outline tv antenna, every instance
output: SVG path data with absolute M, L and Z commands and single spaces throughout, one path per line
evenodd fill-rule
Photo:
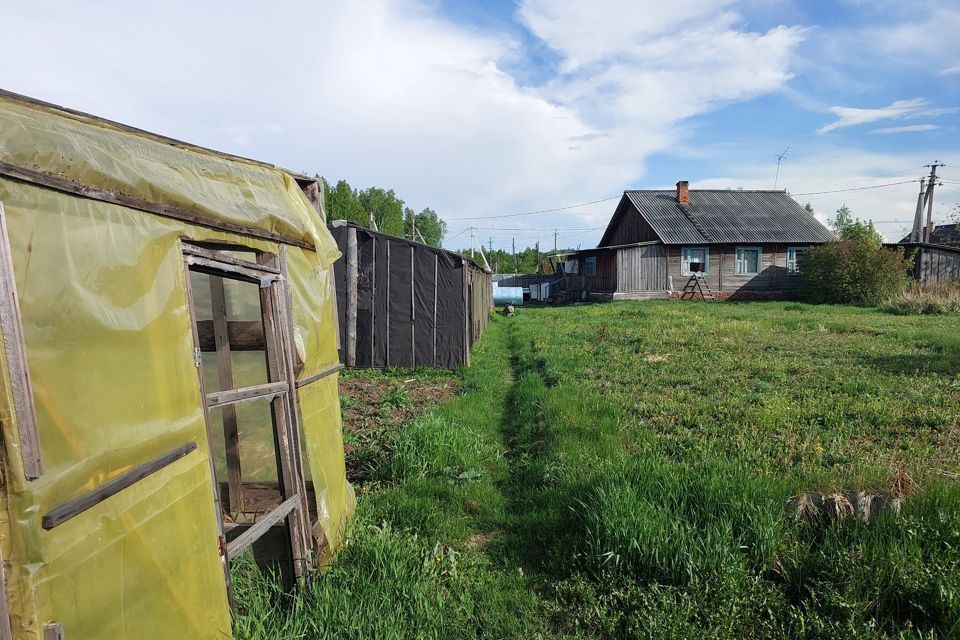
M 780 167 L 782 162 L 789 152 L 791 148 L 788 145 L 777 157 L 777 168 L 775 178 L 774 186 L 774 190 L 776 190 L 778 181 Z

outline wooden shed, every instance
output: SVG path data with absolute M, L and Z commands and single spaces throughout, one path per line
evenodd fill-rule
M 834 240 L 833 234 L 783 191 L 689 190 L 687 183 L 681 180 L 675 190 L 641 190 L 625 192 L 598 246 L 566 255 L 560 286 L 566 289 L 569 297 L 586 296 L 617 299 L 637 299 L 666 296 L 681 291 L 695 277 L 721 297 L 754 295 L 768 297 L 788 294 L 798 286 L 798 255 L 811 246 Z
M 916 280 L 924 284 L 932 284 L 960 282 L 960 246 L 949 246 L 927 243 L 917 243 L 904 242 L 894 245 L 886 245 L 892 248 L 903 249 L 907 257 L 913 259 L 914 265 L 912 275 Z
M 318 184 L 268 164 L 228 155 L 25 97 L 0 91 L 0 281 L 2 472 L 0 640 L 230 638 L 230 564 L 245 552 L 293 577 L 303 574 L 341 540 L 355 500 L 345 477 L 339 406 L 332 264 L 339 252 L 324 223 Z
M 366 229 L 345 221 L 334 221 L 329 228 L 343 256 L 335 265 L 340 326 L 340 360 L 349 368 L 414 367 L 423 366 L 452 369 L 470 363 L 470 349 L 486 328 L 492 308 L 491 274 L 469 259 L 453 252 Z

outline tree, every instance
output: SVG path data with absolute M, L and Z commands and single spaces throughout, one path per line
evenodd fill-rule
M 358 198 L 355 190 L 344 180 L 339 180 L 332 189 L 326 180 L 321 178 L 324 188 L 325 204 L 328 221 L 339 220 L 346 220 L 364 226 L 368 225 L 368 217 Z
M 333 186 L 324 178 L 317 176 L 323 184 L 326 210 L 328 221 L 343 219 L 365 228 L 370 227 L 371 214 L 380 232 L 391 235 L 417 239 L 413 237 L 413 221 L 416 220 L 416 228 L 427 244 L 440 247 L 447 230 L 447 225 L 434 210 L 427 208 L 418 213 L 405 206 L 404 201 L 397 196 L 394 190 L 372 187 L 359 191 L 355 189 L 345 180 L 340 180 Z
M 884 238 L 875 227 L 872 221 L 862 221 L 859 219 L 855 219 L 847 223 L 839 233 L 839 238 L 844 241 L 855 242 L 861 242 L 870 247 L 878 249 L 882 247 Z
M 416 214 L 412 209 L 406 208 L 404 214 L 404 234 L 414 240 L 419 240 L 421 235 L 426 244 L 436 247 L 440 247 L 447 230 L 447 225 L 434 210 L 427 208 Z M 418 236 L 414 238 L 414 219 Z
M 810 202 L 806 202 L 803 208 L 810 216 L 814 216 L 815 212 L 813 207 Z
M 830 222 L 830 224 L 833 229 L 838 235 L 842 235 L 844 229 L 854 221 L 853 215 L 850 209 L 844 203 L 836 212 L 835 217 Z
M 357 197 L 362 207 L 368 214 L 372 213 L 379 231 L 388 235 L 402 236 L 404 232 L 404 202 L 396 196 L 394 189 L 387 190 L 377 187 L 371 187 L 357 193 Z
M 901 292 L 907 285 L 912 262 L 904 256 L 903 249 L 892 250 L 884 247 L 882 237 L 871 222 L 857 219 L 842 220 L 837 241 L 811 248 L 799 257 L 800 276 L 800 295 L 809 302 L 866 305 L 876 305 Z

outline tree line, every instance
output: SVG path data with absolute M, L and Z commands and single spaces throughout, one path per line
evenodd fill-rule
M 440 247 L 447 230 L 447 225 L 434 210 L 428 207 L 417 213 L 405 204 L 397 195 L 394 190 L 375 187 L 359 190 L 354 188 L 345 180 L 338 180 L 334 186 L 322 176 L 315 176 L 323 183 L 326 211 L 329 221 L 343 219 L 365 228 L 371 228 L 371 219 L 375 222 L 377 230 L 383 233 L 423 242 L 431 246 Z
M 507 250 L 501 249 L 495 249 L 491 250 L 485 247 L 484 251 L 491 268 L 496 273 L 515 273 L 525 275 L 540 273 L 553 273 L 552 267 L 548 265 L 549 259 L 555 252 L 542 252 L 535 246 L 521 249 L 514 254 Z M 471 256 L 470 248 L 455 250 L 462 255 Z M 474 259 L 482 265 L 482 260 L 478 251 L 474 249 Z M 559 249 L 556 253 L 563 254 L 575 249 Z M 538 263 L 541 268 L 538 272 Z
M 447 223 L 432 209 L 428 207 L 418 212 L 407 206 L 394 190 L 375 187 L 356 189 L 345 180 L 338 180 L 335 184 L 321 176 L 317 175 L 324 188 L 325 207 L 328 220 L 346 220 L 364 228 L 371 228 L 371 218 L 376 225 L 377 230 L 383 233 L 419 241 L 434 247 L 441 247 L 448 230 Z M 541 252 L 534 246 L 519 250 L 515 255 L 503 249 L 485 250 L 490 265 L 494 272 L 528 274 L 537 273 L 538 255 L 541 262 L 545 261 L 547 254 Z M 471 256 L 470 247 L 454 251 L 462 255 Z M 478 253 L 474 249 L 475 260 L 483 262 Z

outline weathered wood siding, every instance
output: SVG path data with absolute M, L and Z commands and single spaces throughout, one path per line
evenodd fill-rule
M 788 273 L 786 263 L 788 245 L 709 245 L 708 272 L 706 282 L 713 291 L 793 291 L 798 287 L 799 279 L 796 273 Z M 760 271 L 756 274 L 735 274 L 736 251 L 737 247 L 760 247 L 762 251 Z M 672 279 L 673 290 L 681 290 L 690 278 L 681 273 L 681 246 L 670 246 L 667 251 L 668 276 Z
M 594 253 L 586 255 L 580 257 L 580 273 L 583 277 L 587 291 L 596 292 L 612 292 L 616 290 L 617 282 L 617 263 L 616 250 L 599 250 Z M 584 276 L 586 257 L 596 257 L 596 276 Z
M 915 259 L 915 278 L 925 284 L 946 283 L 960 281 L 960 250 L 953 248 L 942 248 L 925 246 L 920 248 Z
M 628 207 L 615 228 L 605 246 L 612 246 L 659 240 L 658 237 L 650 226 L 642 217 L 632 204 L 621 204 L 621 206 Z
M 667 251 L 665 246 L 661 244 L 655 244 L 636 247 L 625 248 L 616 250 L 617 256 L 617 282 L 616 291 L 621 292 L 666 291 L 668 287 L 667 270 Z

